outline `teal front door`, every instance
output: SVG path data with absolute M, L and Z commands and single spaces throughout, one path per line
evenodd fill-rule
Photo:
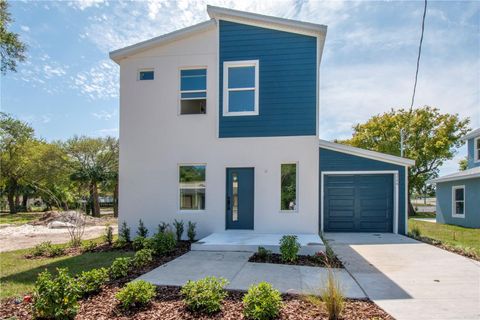
M 254 226 L 254 168 L 227 168 L 226 175 L 226 229 L 248 229 L 253 230 Z

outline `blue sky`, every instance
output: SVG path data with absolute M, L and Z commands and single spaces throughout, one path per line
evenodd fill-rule
M 65 139 L 75 134 L 93 136 L 118 135 L 118 66 L 107 58 L 109 51 L 209 19 L 205 5 L 209 4 L 329 25 L 321 69 L 320 114 L 320 137 L 326 139 L 345 138 L 351 135 L 353 125 L 392 108 L 408 107 L 412 91 L 423 3 L 418 1 L 398 2 L 340 1 L 173 1 L 107 2 L 100 0 L 84 0 L 71 2 L 36 1 L 12 1 L 10 9 L 15 21 L 12 27 L 28 45 L 28 60 L 19 66 L 18 71 L 1 78 L 1 109 L 29 122 L 40 136 L 48 140 Z M 429 105 L 438 107 L 444 113 L 458 113 L 463 117 L 470 117 L 472 128 L 480 127 L 480 2 L 430 2 L 427 14 L 424 44 L 415 106 Z M 445 165 L 441 173 L 456 171 L 458 160 L 467 152 L 462 148 L 456 158 Z

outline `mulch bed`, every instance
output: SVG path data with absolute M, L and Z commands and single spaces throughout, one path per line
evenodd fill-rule
M 255 253 L 249 258 L 248 262 L 265 263 L 279 264 L 296 265 L 303 266 L 324 267 L 339 268 L 343 268 L 343 264 L 336 256 L 332 259 L 328 259 L 323 252 L 319 252 L 313 256 L 307 255 L 298 255 L 296 262 L 285 262 L 281 259 L 281 255 L 279 254 L 272 253 L 266 256 L 262 256 L 257 253 Z
M 456 247 L 446 244 L 441 241 L 427 237 L 423 236 L 416 236 L 412 234 L 408 234 L 408 236 L 414 239 L 440 248 L 463 256 L 478 261 L 480 261 L 480 255 L 478 255 L 474 252 L 470 252 L 466 251 L 461 248 Z
M 223 304 L 222 310 L 218 313 L 213 315 L 207 315 L 189 312 L 183 302 L 179 287 L 159 287 L 157 296 L 152 303 L 140 309 L 129 311 L 123 311 L 114 296 L 119 289 L 119 285 L 109 285 L 98 294 L 87 299 L 80 301 L 80 309 L 75 319 L 90 320 L 117 319 L 135 319 L 139 320 L 156 319 L 226 319 L 235 320 L 244 319 L 242 301 L 243 293 L 237 292 L 230 292 Z M 300 320 L 313 319 L 329 319 L 324 307 L 312 303 L 301 296 L 283 295 L 284 302 L 279 319 L 296 319 Z M 369 300 L 347 300 L 341 318 L 345 320 L 353 319 L 357 320 L 364 319 L 393 320 L 393 318 Z M 0 317 L 10 317 L 15 316 L 19 319 L 32 319 L 28 304 L 19 304 L 8 303 L 0 305 Z

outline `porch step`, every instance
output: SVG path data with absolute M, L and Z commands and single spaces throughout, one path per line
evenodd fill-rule
M 279 242 L 284 234 L 264 233 L 257 233 L 253 231 L 228 231 L 224 232 L 214 233 L 192 244 L 191 250 L 196 251 L 225 251 L 256 252 L 260 246 L 272 251 L 274 253 L 279 253 Z M 311 255 L 319 251 L 325 251 L 325 247 L 319 235 L 315 234 L 291 234 L 296 235 L 301 246 L 299 254 L 307 255 Z

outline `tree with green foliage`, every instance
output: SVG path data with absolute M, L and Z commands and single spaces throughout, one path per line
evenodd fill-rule
M 20 41 L 18 34 L 12 32 L 8 30 L 9 27 L 13 20 L 8 10 L 8 4 L 6 0 L 0 0 L 0 48 L 1 62 L 0 71 L 4 76 L 7 71 L 16 71 L 17 63 L 25 60 L 25 54 L 26 48 L 25 44 Z
M 466 158 L 459 160 L 459 169 L 460 171 L 464 171 L 467 170 L 468 166 L 468 162 L 467 158 Z
M 339 142 L 357 147 L 393 155 L 400 156 L 400 131 L 406 129 L 404 143 L 405 157 L 415 160 L 415 165 L 409 168 L 408 184 L 409 196 L 415 191 L 420 194 L 427 181 L 438 176 L 439 169 L 444 162 L 453 158 L 455 154 L 455 149 L 462 145 L 460 138 L 468 132 L 469 119 L 462 119 L 456 114 L 441 114 L 438 108 L 426 106 L 415 109 L 411 112 L 405 109 L 393 110 L 373 117 L 363 124 L 358 124 L 353 127 L 354 131 L 352 138 Z M 409 214 L 414 214 L 413 205 L 409 205 Z

